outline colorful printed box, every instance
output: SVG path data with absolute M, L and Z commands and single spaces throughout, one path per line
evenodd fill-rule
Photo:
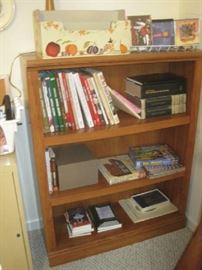
M 130 21 L 125 19 L 125 13 L 123 10 L 109 11 L 43 11 L 35 10 L 34 15 L 35 43 L 37 53 L 43 58 L 68 57 L 79 56 L 94 55 L 117 54 L 128 53 L 131 43 L 131 28 Z

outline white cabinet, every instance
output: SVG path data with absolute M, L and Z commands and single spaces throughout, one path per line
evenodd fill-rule
M 32 270 L 32 263 L 30 249 L 28 239 L 27 231 L 25 225 L 24 216 L 18 178 L 16 166 L 15 155 L 13 154 L 4 156 L 0 156 L 0 264 L 3 270 Z

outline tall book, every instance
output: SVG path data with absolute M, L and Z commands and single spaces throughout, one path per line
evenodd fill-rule
M 68 82 L 66 76 L 66 72 L 64 71 L 59 71 L 58 74 L 59 81 L 60 85 L 61 91 L 64 107 L 65 117 L 68 128 L 75 130 L 76 129 L 76 125 L 74 116 L 72 107 L 72 103 L 71 100 L 69 87 Z
M 43 94 L 45 108 L 47 113 L 49 128 L 50 126 L 50 132 L 54 132 L 55 130 L 53 114 L 52 112 L 50 98 L 49 100 L 48 83 L 47 81 L 48 79 L 45 72 L 40 72 L 41 85 L 41 89 Z
M 39 76 L 38 80 L 39 78 L 39 94 L 41 106 L 42 113 L 43 123 L 43 129 L 45 135 L 47 133 L 50 132 L 50 128 L 49 123 L 48 114 L 45 102 L 45 100 L 43 88 L 43 83 L 41 78 Z
M 110 93 L 109 88 L 106 82 L 103 74 L 102 71 L 91 68 L 86 68 L 85 70 L 88 74 L 92 75 L 95 81 L 99 94 L 101 100 L 108 118 L 109 122 L 111 125 L 118 124 L 119 122 L 119 118 L 116 112 Z
M 83 89 L 84 89 L 84 93 L 86 97 L 87 102 L 89 106 L 89 107 L 93 120 L 95 126 L 99 126 L 101 125 L 101 121 L 99 117 L 98 109 L 94 100 L 95 99 L 94 92 L 92 90 L 87 77 L 86 77 L 84 73 L 83 75 L 80 71 L 79 75 Z
M 75 84 L 76 89 L 80 103 L 82 108 L 83 114 L 85 118 L 87 124 L 89 128 L 94 127 L 94 124 L 90 110 L 89 105 L 87 101 L 85 93 L 81 83 L 80 77 L 78 72 L 73 73 L 73 77 Z
M 50 88 L 52 99 L 53 105 L 55 109 L 56 119 L 57 117 L 57 122 L 59 127 L 59 131 L 64 131 L 65 129 L 65 125 L 62 112 L 61 111 L 61 106 L 59 94 L 59 90 L 58 90 L 56 78 L 54 72 L 49 71 L 48 73 L 50 84 Z
M 66 78 L 68 85 L 69 92 L 70 94 L 70 98 L 73 110 L 75 122 L 76 122 L 77 129 L 81 129 L 85 127 L 85 125 L 81 108 L 78 95 L 76 88 L 76 86 L 73 73 L 71 72 L 66 72 Z

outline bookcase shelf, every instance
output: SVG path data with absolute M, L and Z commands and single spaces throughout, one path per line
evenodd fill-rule
M 145 187 L 151 187 L 151 185 L 155 185 L 168 181 L 175 181 L 172 179 L 177 179 L 182 178 L 185 174 L 184 170 L 183 172 L 179 172 L 174 174 L 158 178 L 153 179 L 149 179 L 147 178 L 129 181 L 112 185 L 109 185 L 103 177 L 103 179 L 100 177 L 99 183 L 94 185 L 79 188 L 70 190 L 56 192 L 50 196 L 51 205 L 56 206 L 78 202 L 80 202 L 88 200 L 97 198 L 99 196 L 106 197 L 111 195 L 115 193 L 117 194 L 122 193 L 132 194 L 134 189 Z
M 45 60 L 38 58 L 33 54 L 22 56 L 21 63 L 26 101 L 28 106 L 31 123 L 33 145 L 43 221 L 46 246 L 50 265 L 52 266 L 117 248 L 182 228 L 186 223 L 185 214 L 191 172 L 199 104 L 202 73 L 202 51 L 187 51 L 185 52 L 154 52 L 134 53 L 126 55 L 107 56 L 79 57 Z M 186 113 L 172 116 L 167 116 L 141 120 L 135 118 L 123 112 L 119 111 L 120 124 L 112 126 L 97 127 L 51 134 L 43 134 L 43 125 L 39 91 L 39 71 L 75 68 L 82 68 L 84 67 L 93 67 L 102 71 L 108 84 L 114 89 L 123 94 L 125 87 L 124 78 L 132 75 L 171 72 L 185 77 L 187 82 L 187 108 Z M 97 158 L 127 153 L 128 147 L 132 145 L 136 146 L 146 144 L 167 143 L 175 150 L 186 169 L 186 171 L 154 179 L 144 178 L 114 185 L 110 185 L 101 177 L 98 184 L 62 191 L 57 191 L 50 195 L 48 189 L 45 156 L 45 148 L 50 147 L 57 147 L 61 148 L 69 144 L 78 144 L 83 143 L 87 145 Z M 115 204 L 119 219 L 123 224 L 122 228 L 102 233 L 94 233 L 90 236 L 69 239 L 63 214 L 66 207 L 83 206 L 108 202 Z M 158 188 L 164 192 L 178 208 L 178 212 L 139 223 L 132 223 L 118 204 L 118 200 L 139 192 L 143 192 L 153 188 Z

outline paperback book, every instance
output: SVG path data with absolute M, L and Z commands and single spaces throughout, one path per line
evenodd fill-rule
M 127 181 L 134 180 L 146 177 L 146 173 L 144 169 L 143 168 L 135 169 L 134 165 L 132 161 L 129 157 L 128 155 L 121 155 L 119 156 L 115 156 L 104 158 L 99 160 L 98 170 L 99 168 L 99 170 L 108 182 L 110 185 L 119 183 Z
M 168 144 L 155 144 L 153 145 L 137 146 L 130 146 L 128 152 L 128 154 L 135 166 L 135 168 L 139 168 L 143 167 L 147 165 L 171 165 L 178 164 L 179 162 L 179 157 Z

